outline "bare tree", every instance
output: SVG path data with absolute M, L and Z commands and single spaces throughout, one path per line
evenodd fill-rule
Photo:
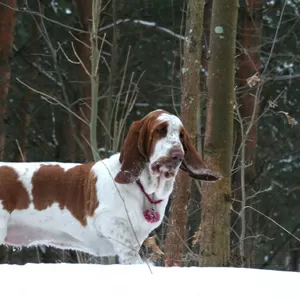
M 235 174 L 236 182 L 233 186 L 241 186 L 235 189 L 234 199 L 242 201 L 234 201 L 234 211 L 240 212 L 237 218 L 240 218 L 240 223 L 235 221 L 235 224 L 240 224 L 239 237 L 239 253 L 241 264 L 244 265 L 245 255 L 246 217 L 245 206 L 251 204 L 246 201 L 246 185 L 252 182 L 256 176 L 255 159 L 256 155 L 255 151 L 257 142 L 257 130 L 258 124 L 257 122 L 259 110 L 259 96 L 260 90 L 258 89 L 260 77 L 260 53 L 261 31 L 261 0 L 251 0 L 246 2 L 246 8 L 241 10 L 242 22 L 242 27 L 240 40 L 241 54 L 239 58 L 239 67 L 237 75 L 239 82 L 239 90 L 241 93 L 241 101 L 237 101 L 237 130 L 238 134 L 236 155 L 239 157 L 240 171 Z M 252 215 L 252 210 L 249 210 L 248 215 Z M 235 232 L 238 229 L 234 228 Z
M 194 143 L 196 144 L 196 123 L 198 110 L 196 109 L 199 105 L 200 97 L 200 72 L 202 45 L 203 13 L 204 9 L 204 1 L 198 0 L 189 0 L 187 8 L 186 25 L 186 37 L 184 43 L 184 50 L 182 74 L 182 83 L 181 118 Z M 172 201 L 165 245 L 165 263 L 170 266 L 183 264 L 182 258 L 185 248 L 185 243 L 187 236 L 188 206 L 191 193 L 191 180 L 185 173 L 180 172 L 177 178 L 175 186 L 174 196 Z
M 80 94 L 81 100 L 78 107 L 78 115 L 87 121 L 87 123 L 84 123 L 78 120 L 79 138 L 82 142 L 83 147 L 85 152 L 85 159 L 89 160 L 89 161 L 93 159 L 92 151 L 90 145 L 90 129 L 89 125 L 91 118 L 91 105 L 92 101 L 90 76 L 91 72 L 91 53 L 90 34 L 88 33 L 91 29 L 92 5 L 92 1 L 76 0 L 78 11 L 80 16 L 81 26 L 87 33 L 81 33 L 77 34 L 77 38 L 75 41 L 75 50 L 82 64 L 78 64 L 78 77 L 80 81 Z
M 0 160 L 3 160 L 4 156 L 5 138 L 6 132 L 5 128 L 5 124 L 7 116 L 7 98 L 8 94 L 11 75 L 11 66 L 10 62 L 12 51 L 13 44 L 14 40 L 14 33 L 16 21 L 16 11 L 13 9 L 16 9 L 16 0 L 6 0 L 6 5 L 8 6 L 0 5 L 0 65 Z
M 213 1 L 210 40 L 210 56 L 208 82 L 209 101 L 208 105 L 204 154 L 207 165 L 211 168 L 220 172 L 223 178 L 213 185 L 204 183 L 202 193 L 202 218 L 200 230 L 200 265 L 205 266 L 224 266 L 229 264 L 230 242 L 230 217 L 231 195 L 231 176 L 233 117 L 233 109 L 235 101 L 235 94 L 234 90 L 236 33 L 238 6 L 238 0 L 225 0 L 221 1 Z
M 82 83 L 82 90 L 81 94 L 82 98 L 81 104 L 78 114 L 80 116 L 87 121 L 87 124 L 80 122 L 80 137 L 84 146 L 86 159 L 89 160 L 94 160 L 98 159 L 97 142 L 97 133 L 98 107 L 99 77 L 99 69 L 100 55 L 98 29 L 100 20 L 101 0 L 85 1 L 81 0 L 77 0 L 77 6 L 80 14 L 82 27 L 87 33 L 81 33 L 76 41 L 77 55 L 80 62 L 80 76 Z

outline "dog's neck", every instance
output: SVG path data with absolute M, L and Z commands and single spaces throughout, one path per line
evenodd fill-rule
M 165 199 L 169 197 L 173 189 L 173 186 L 175 181 L 175 177 L 172 178 L 167 180 L 162 176 L 158 177 L 153 175 L 149 170 L 149 164 L 147 163 L 144 168 L 139 178 L 144 188 L 146 193 L 150 195 L 154 194 L 155 198 L 158 199 Z

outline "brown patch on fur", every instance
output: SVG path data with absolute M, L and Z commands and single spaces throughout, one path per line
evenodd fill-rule
M 65 171 L 63 168 L 58 165 L 45 165 L 40 167 L 34 174 L 32 178 L 32 183 L 33 187 L 32 191 L 34 207 L 38 210 L 43 210 L 55 203 L 59 204 L 60 209 L 67 208 L 71 213 L 83 226 L 87 225 L 86 216 L 92 216 L 100 203 L 97 201 L 96 188 L 95 184 L 97 179 L 91 171 L 91 169 L 94 163 L 89 163 L 76 166 Z
M 86 212 L 88 216 L 93 216 L 95 212 L 95 211 L 99 205 L 99 202 L 97 198 L 96 186 L 97 178 L 95 175 L 90 172 L 87 179 L 85 187 L 85 191 L 86 207 Z
M 148 141 L 147 139 L 148 145 L 147 143 L 148 157 L 149 157 L 153 154 L 155 146 L 157 141 L 165 137 L 166 137 L 168 128 L 168 122 L 164 121 L 153 120 L 152 123 L 149 122 L 148 124 L 149 128 L 148 129 Z M 149 124 L 151 124 L 151 125 L 149 126 Z
M 133 122 L 126 137 L 120 154 L 121 170 L 116 176 L 115 179 L 116 183 L 124 184 L 132 182 L 137 179 L 149 158 L 153 152 L 156 142 L 167 135 L 167 122 L 163 121 L 158 121 L 157 119 L 162 113 L 169 113 L 163 110 L 157 110 L 147 115 L 139 121 Z
M 29 208 L 30 201 L 28 193 L 26 189 L 21 181 L 19 181 L 19 176 L 16 171 L 12 168 L 7 166 L 2 166 L 0 169 L 0 204 L 2 200 L 3 209 L 7 210 L 10 213 L 16 209 L 20 210 Z

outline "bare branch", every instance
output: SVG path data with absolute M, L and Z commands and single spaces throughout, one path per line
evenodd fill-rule
M 38 70 L 39 74 L 40 73 L 49 79 L 53 82 L 58 86 L 60 87 L 62 86 L 60 82 L 54 77 L 45 70 L 41 66 L 36 63 L 31 61 L 25 57 L 23 56 L 22 55 L 22 59 L 31 66 Z M 18 52 L 20 50 L 14 45 L 13 47 L 14 51 Z
M 71 60 L 63 49 L 63 48 L 60 42 L 58 42 L 59 49 L 60 49 L 67 60 L 69 62 L 73 64 L 80 64 L 80 62 L 78 61 Z
M 245 209 L 249 209 L 248 208 L 254 211 L 263 216 L 272 222 L 284 231 L 289 235 L 291 236 L 299 242 L 300 242 L 300 239 L 291 232 L 277 222 L 275 220 L 268 216 L 256 209 L 250 206 L 245 206 Z
M 100 32 L 106 31 L 107 30 L 113 27 L 121 24 L 128 23 L 139 24 L 148 27 L 154 28 L 167 34 L 180 40 L 185 40 L 185 36 L 178 34 L 174 32 L 169 29 L 164 27 L 158 26 L 156 22 L 152 22 L 136 19 L 131 19 L 127 18 L 125 19 L 120 19 L 113 23 L 100 28 L 99 31 Z
M 15 141 L 17 145 L 17 147 L 23 162 L 25 162 L 25 158 L 23 152 L 21 148 L 18 140 L 16 139 Z
M 300 74 L 296 74 L 292 75 L 284 75 L 272 77 L 268 77 L 263 80 L 267 81 L 278 81 L 285 80 L 300 79 Z
M 55 102 L 56 104 L 61 106 L 81 121 L 88 125 L 88 123 L 83 119 L 71 110 L 60 101 L 53 97 L 32 87 L 27 84 L 18 78 L 16 78 L 16 80 L 29 89 L 35 92 L 36 93 L 41 95 L 41 98 L 53 105 Z M 48 100 L 51 99 L 52 101 Z
M 6 4 L 1 1 L 0 4 L 1 5 L 9 8 L 13 10 L 18 12 L 25 13 L 37 16 L 42 18 L 52 23 L 56 24 L 60 26 L 76 32 L 83 33 L 88 33 L 87 31 L 81 30 L 77 28 L 69 26 L 53 19 L 47 17 L 43 14 L 39 12 L 31 10 L 29 10 L 25 7 L 23 8 L 21 7 L 16 9 L 11 6 Z
M 262 73 L 263 76 L 266 72 L 270 61 L 274 50 L 275 44 L 276 44 L 279 31 L 280 26 L 282 22 L 283 15 L 288 1 L 286 0 L 285 0 L 284 4 L 281 10 L 280 17 L 277 26 L 274 38 L 272 44 L 269 56 L 268 57 L 267 61 L 265 65 L 264 70 Z
M 74 43 L 73 42 L 71 43 L 73 51 L 76 57 L 81 65 L 88 76 L 91 77 L 91 74 L 87 69 L 85 65 L 78 54 L 74 46 Z

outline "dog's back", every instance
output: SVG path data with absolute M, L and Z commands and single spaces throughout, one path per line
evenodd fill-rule
M 49 163 L 0 163 L 0 243 L 15 246 L 29 246 L 42 244 L 49 245 L 64 249 L 75 249 L 85 251 L 96 255 L 98 251 L 93 251 L 94 247 L 94 241 L 99 241 L 97 234 L 90 226 L 87 226 L 87 217 L 92 215 L 98 205 L 95 193 L 95 177 L 91 171 L 93 164 Z

